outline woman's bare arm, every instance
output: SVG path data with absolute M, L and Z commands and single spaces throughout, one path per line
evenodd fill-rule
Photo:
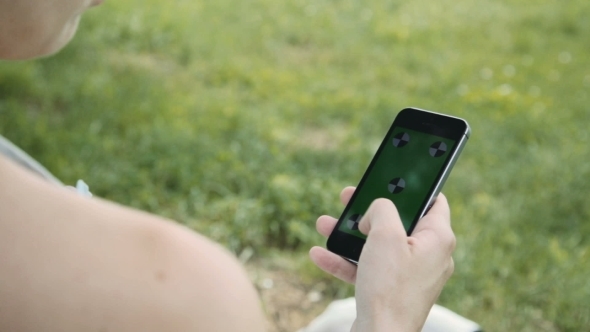
M 0 331 L 264 331 L 264 319 L 256 292 L 238 262 L 219 245 L 181 226 L 158 217 L 127 208 L 103 200 L 80 197 L 67 189 L 51 185 L 0 157 Z

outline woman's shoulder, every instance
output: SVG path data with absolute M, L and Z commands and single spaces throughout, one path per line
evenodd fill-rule
M 106 330 L 167 331 L 189 330 L 200 326 L 210 330 L 233 330 L 258 331 L 263 329 L 263 317 L 255 290 L 238 261 L 226 250 L 212 241 L 172 221 L 101 199 L 84 197 L 62 186 L 54 185 L 35 176 L 5 157 L 0 156 L 0 262 L 3 267 L 0 271 L 0 293 L 7 295 L 4 300 L 6 311 L 0 310 L 0 330 L 42 331 L 46 326 L 59 326 L 59 331 L 99 330 L 106 323 Z M 78 315 L 80 308 L 101 317 L 110 317 L 109 321 L 93 320 L 91 316 Z M 66 321 L 59 321 L 59 317 L 71 317 Z

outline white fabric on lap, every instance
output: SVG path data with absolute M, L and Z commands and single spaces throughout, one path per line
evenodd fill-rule
M 354 298 L 348 298 L 346 299 L 333 301 L 322 314 L 317 317 L 306 327 L 297 332 L 349 332 L 356 317 L 356 303 Z M 482 331 L 479 325 L 441 306 L 434 305 L 430 312 L 422 331 L 423 332 L 478 332 Z

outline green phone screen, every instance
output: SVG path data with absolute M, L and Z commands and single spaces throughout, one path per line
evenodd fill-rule
M 449 158 L 456 142 L 454 140 L 396 126 L 389 134 L 378 156 L 376 156 L 362 183 L 358 187 L 354 199 L 350 204 L 339 227 L 340 231 L 367 239 L 358 229 L 358 224 L 372 202 L 378 198 L 387 198 L 393 201 L 398 210 L 406 231 L 411 227 L 438 176 Z

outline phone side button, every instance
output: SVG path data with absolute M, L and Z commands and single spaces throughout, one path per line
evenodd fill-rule
M 424 215 L 428 214 L 428 213 L 434 204 L 434 202 L 433 202 L 429 204 L 425 211 Z

